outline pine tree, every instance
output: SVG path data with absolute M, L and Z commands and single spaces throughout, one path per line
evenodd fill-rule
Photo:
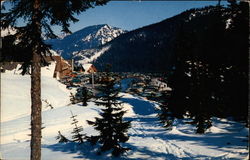
M 208 16 L 204 16 L 200 21 L 194 19 L 185 25 L 176 40 L 175 49 L 175 58 L 176 60 L 174 73 L 170 78 L 170 86 L 173 90 L 169 100 L 168 108 L 174 113 L 179 113 L 176 115 L 182 115 L 188 112 L 197 128 L 197 133 L 204 133 L 212 124 L 210 120 L 212 116 L 225 117 L 232 116 L 238 119 L 246 120 L 247 114 L 247 77 L 248 63 L 247 59 L 248 55 L 248 37 L 246 33 L 248 32 L 248 23 L 247 19 L 250 8 L 242 3 L 237 4 L 234 0 L 230 8 L 224 8 L 220 6 L 213 7 Z M 227 20 L 231 20 L 231 24 L 226 24 Z M 197 28 L 193 26 L 198 26 L 201 25 L 205 25 Z M 238 54 L 239 50 L 241 54 Z
M 201 134 L 206 133 L 204 132 L 212 126 L 212 121 L 211 123 L 210 117 L 207 117 L 206 114 L 200 113 L 201 114 L 197 114 L 196 118 L 195 116 L 195 121 L 197 125 L 196 124 L 197 131 L 196 129 L 196 133 Z
M 193 124 L 197 124 L 197 133 L 204 133 L 211 125 L 210 117 L 211 117 L 214 110 L 214 102 L 212 98 L 211 99 L 214 87 L 212 86 L 210 87 L 212 81 L 210 77 L 211 77 L 211 73 L 209 69 L 209 65 L 203 62 L 207 59 L 198 51 L 202 49 L 203 45 L 198 39 L 200 35 L 198 36 L 196 32 L 194 32 L 192 28 L 188 28 L 186 32 L 181 30 L 177 39 L 176 44 L 175 53 L 176 51 L 176 61 L 173 74 L 170 77 L 170 82 L 169 84 L 172 89 L 171 96 L 169 97 L 168 108 L 174 117 L 179 118 L 183 118 L 184 115 L 188 115 L 190 118 L 194 119 Z M 203 32 L 198 34 L 203 34 Z
M 190 96 L 190 73 L 189 68 L 187 64 L 188 64 L 191 58 L 189 57 L 192 51 L 193 43 L 190 39 L 190 37 L 193 37 L 193 33 L 187 32 L 185 30 L 183 26 L 183 24 L 180 25 L 180 30 L 177 36 L 177 38 L 175 44 L 175 64 L 172 68 L 172 72 L 169 76 L 169 82 L 168 84 L 172 90 L 170 93 L 170 95 L 167 100 L 168 104 L 168 111 L 171 112 L 172 116 L 176 118 L 183 118 L 183 115 L 185 115 L 189 106 Z
M 81 89 L 82 93 L 82 99 L 81 97 L 82 101 L 82 105 L 84 106 L 87 106 L 88 104 L 87 103 L 91 97 L 90 96 L 88 92 L 88 89 L 86 87 L 82 87 L 82 91 Z
M 84 141 L 85 134 L 81 134 L 82 130 L 83 132 L 83 127 L 81 126 L 76 125 L 78 124 L 78 121 L 75 117 L 78 115 L 73 115 L 72 110 L 71 112 L 72 117 L 71 115 L 71 117 L 73 122 L 70 124 L 74 125 L 74 129 L 73 130 L 71 133 L 73 134 L 72 139 L 72 141 L 80 143 L 83 143 Z
M 71 91 L 70 96 L 70 100 L 72 104 L 76 104 L 77 102 L 76 98 L 75 97 Z
M 95 136 L 88 137 L 88 142 L 89 140 L 92 144 L 96 144 L 98 142 L 103 145 L 100 148 L 100 152 L 102 152 L 113 149 L 112 150 L 112 155 L 114 156 L 118 156 L 128 150 L 128 148 L 125 148 L 120 145 L 120 143 L 124 143 L 128 141 L 129 137 L 126 132 L 127 132 L 130 126 L 130 122 L 128 121 L 123 121 L 123 116 L 125 113 L 125 111 L 123 111 L 121 106 L 122 104 L 123 103 L 119 102 L 120 96 L 118 96 L 119 90 L 118 88 L 114 88 L 115 82 L 115 80 L 112 80 L 108 75 L 107 78 L 110 81 L 105 81 L 105 84 L 99 88 L 99 89 L 101 93 L 100 95 L 95 102 L 96 105 L 105 107 L 100 114 L 101 118 L 95 118 L 95 121 L 87 121 L 89 125 L 93 125 L 96 130 L 99 131 L 99 135 Z
M 172 114 L 169 108 L 168 109 L 168 104 L 169 96 L 168 92 L 162 92 L 162 96 L 161 96 L 159 101 L 160 103 L 159 108 L 160 106 L 158 116 L 160 121 L 163 125 L 164 128 L 171 129 L 173 122 L 174 118 L 175 118 Z
M 69 142 L 69 141 L 66 137 L 62 135 L 60 131 L 58 131 L 58 136 L 56 137 L 56 141 L 57 139 L 59 143 L 65 143 Z
M 70 22 L 76 22 L 79 20 L 74 17 L 75 14 L 79 14 L 85 11 L 90 8 L 97 6 L 106 4 L 108 0 L 91 0 L 89 1 L 83 0 L 19 0 L 9 0 L 11 4 L 11 8 L 7 11 L 1 13 L 1 25 L 2 29 L 6 29 L 10 27 L 16 29 L 15 39 L 18 39 L 19 45 L 23 48 L 28 48 L 31 53 L 27 55 L 26 60 L 24 63 L 24 71 L 29 65 L 33 66 L 31 68 L 31 144 L 30 142 L 31 149 L 31 153 L 30 160 L 37 160 L 41 159 L 41 91 L 41 64 L 47 64 L 44 58 L 49 51 L 50 46 L 44 43 L 42 36 L 42 31 L 44 31 L 46 37 L 51 38 L 55 38 L 56 36 L 50 26 L 51 25 L 57 25 L 61 26 L 63 32 L 70 32 L 69 30 Z M 23 19 L 26 25 L 22 27 L 17 26 L 17 22 L 20 18 Z
M 196 132 L 202 134 L 209 128 L 210 128 L 212 124 L 210 119 L 213 114 L 213 107 L 216 103 L 213 103 L 212 95 L 213 87 L 209 87 L 211 84 L 210 75 L 209 70 L 207 65 L 199 61 L 194 60 L 196 59 L 195 57 L 193 61 L 192 59 L 191 62 L 189 66 L 191 68 L 190 71 L 190 94 L 188 111 L 190 114 L 190 118 L 194 118 L 193 124 L 196 124 L 197 130 Z
M 249 3 L 245 2 L 238 2 L 235 0 L 230 0 L 230 19 L 232 20 L 231 25 L 226 32 L 226 40 L 224 45 L 228 46 L 226 52 L 223 54 L 229 57 L 225 60 L 227 66 L 223 68 L 224 72 L 223 77 L 224 75 L 224 85 L 223 89 L 225 90 L 225 101 L 230 110 L 231 115 L 235 118 L 235 120 L 245 121 L 247 125 L 249 119 L 248 110 L 249 88 L 248 90 L 249 75 L 248 77 L 249 71 L 249 63 L 248 59 L 249 55 L 249 40 L 248 42 L 249 36 Z

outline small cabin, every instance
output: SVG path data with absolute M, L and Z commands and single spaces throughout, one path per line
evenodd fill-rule
M 167 83 L 161 81 L 157 78 L 152 78 L 154 79 L 151 79 L 150 85 L 151 85 L 158 88 L 160 92 L 161 91 L 171 91 L 172 89 L 168 87 Z
M 97 72 L 97 71 L 96 67 L 92 64 L 88 63 L 90 64 L 82 64 L 82 67 L 84 74 L 88 74 Z

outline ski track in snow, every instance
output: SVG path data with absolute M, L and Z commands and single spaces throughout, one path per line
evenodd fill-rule
M 175 125 L 171 131 L 164 130 L 156 117 L 155 109 L 157 105 L 156 104 L 142 98 L 132 97 L 133 100 L 129 100 L 129 103 L 133 104 L 133 110 L 136 115 L 128 120 L 132 120 L 132 127 L 130 130 L 130 138 L 129 142 L 133 143 L 138 148 L 134 148 L 134 155 L 137 151 L 148 155 L 147 159 L 231 159 L 230 157 L 235 157 L 238 153 L 238 151 L 235 152 L 231 151 L 228 153 L 218 152 L 211 150 L 206 146 L 202 146 L 196 150 L 197 149 L 192 149 L 192 145 L 188 146 L 190 142 L 184 140 L 193 136 L 198 138 L 201 137 L 205 141 L 205 135 L 195 135 L 197 134 L 190 135 L 180 131 L 176 129 Z M 184 143 L 176 143 L 176 140 L 172 137 L 176 135 L 181 137 L 179 138 L 183 138 Z M 140 101 L 144 101 L 143 107 L 147 108 L 147 110 L 143 109 L 137 109 L 142 107 L 141 103 L 137 103 L 132 101 Z M 127 98 L 123 98 L 123 102 L 127 102 L 131 95 Z M 210 154 L 209 151 L 216 152 L 214 154 Z M 231 156 L 227 157 L 230 153 L 234 153 Z M 196 140 L 191 140 L 191 145 L 192 143 Z M 143 149 L 144 148 L 149 148 L 149 150 Z M 125 93 L 124 97 L 128 96 Z M 205 150 L 208 150 L 207 154 Z M 138 106 L 135 104 L 139 104 Z M 236 159 L 238 158 L 231 158 Z
M 77 115 L 77 119 L 84 129 L 84 133 L 88 135 L 94 135 L 98 133 L 91 126 L 87 125 L 86 120 L 92 120 L 97 116 L 100 111 L 100 107 L 95 106 L 94 102 L 89 102 L 88 107 L 83 107 L 79 104 L 67 106 L 66 104 L 69 93 L 61 84 L 53 79 L 44 77 L 46 84 L 44 87 L 44 95 L 57 106 L 53 109 L 43 109 L 43 126 L 45 127 L 42 131 L 43 136 L 42 141 L 42 160 L 71 160 L 75 159 L 96 160 L 122 159 L 135 160 L 142 160 L 146 159 L 153 160 L 174 160 L 213 159 L 217 160 L 222 159 L 248 159 L 248 152 L 244 136 L 249 135 L 248 129 L 241 124 L 223 119 L 213 118 L 213 126 L 206 134 L 202 135 L 195 134 L 195 126 L 184 124 L 183 120 L 176 120 L 171 131 L 163 128 L 156 117 L 157 113 L 156 109 L 158 104 L 152 101 L 126 93 L 121 93 L 122 97 L 121 99 L 124 103 L 123 108 L 128 111 L 125 115 L 125 120 L 130 120 L 132 125 L 128 133 L 130 137 L 127 143 L 121 145 L 132 149 L 119 158 L 112 158 L 110 152 L 105 152 L 100 156 L 95 154 L 99 146 L 92 146 L 87 143 L 81 145 L 73 143 L 59 144 L 55 139 L 58 130 L 70 140 L 73 127 L 71 126 L 70 111 Z M 15 160 L 15 159 L 24 160 L 29 159 L 30 131 L 30 117 L 29 115 L 30 111 L 28 107 L 24 108 L 25 105 L 30 105 L 27 102 L 13 101 L 10 96 L 16 93 L 15 88 L 19 86 L 19 92 L 29 92 L 30 79 L 25 76 L 23 77 L 16 75 L 11 76 L 9 73 L 3 76 L 3 84 L 11 83 L 13 85 L 1 92 L 8 93 L 6 98 L 10 101 L 9 106 L 5 102 L 3 107 L 9 107 L 11 110 L 0 115 L 6 117 L 5 121 L 1 122 L 1 152 L 0 159 Z M 20 101 L 29 101 L 29 94 L 27 93 L 26 96 L 21 97 Z M 21 114 L 9 114 L 13 111 L 18 112 L 20 109 L 19 105 L 23 105 Z M 57 88 L 64 94 L 59 94 Z M 59 102 L 56 101 L 61 101 L 61 107 Z M 54 94 L 53 90 L 57 91 Z M 51 83 L 55 85 L 48 85 Z
M 153 144 L 157 144 L 156 146 L 152 146 L 152 148 L 155 153 L 152 154 L 156 156 L 161 153 L 166 153 L 166 154 L 162 159 L 169 158 L 171 158 L 171 154 L 175 155 L 177 159 L 177 157 L 190 157 L 190 154 L 184 151 L 181 147 L 177 146 L 173 143 L 170 141 L 165 141 L 150 134 L 148 134 L 152 132 L 155 134 L 164 134 L 165 130 L 158 124 L 159 122 L 156 117 L 156 114 L 152 114 L 148 116 L 139 116 L 137 115 L 144 114 L 144 112 L 140 113 L 137 112 L 135 117 L 133 118 L 132 125 L 130 133 L 131 137 L 132 140 L 129 141 L 133 142 L 133 140 L 137 141 L 133 138 L 135 137 L 141 137 L 142 139 L 141 141 L 145 143 L 144 145 L 139 144 L 140 148 L 144 147 L 146 148 L 151 145 L 149 145 L 146 143 Z M 155 110 L 155 109 L 154 105 L 147 101 L 148 105 L 149 106 L 153 107 L 149 110 Z M 150 156 L 146 158 L 153 159 L 154 159 L 152 156 Z M 161 157 L 155 157 L 155 159 L 159 159 Z M 151 120 L 148 119 L 151 118 Z M 151 123 L 148 122 L 152 121 L 151 122 Z M 140 149 L 137 150 L 140 151 Z M 149 131 L 152 130 L 151 132 Z M 149 132 L 144 132 L 147 131 Z M 159 133 L 156 132 L 158 131 Z

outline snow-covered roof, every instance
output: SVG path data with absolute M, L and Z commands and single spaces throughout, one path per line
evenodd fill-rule
M 54 50 L 50 49 L 50 51 L 53 57 L 54 56 L 59 56 L 59 54 Z
M 82 64 L 82 66 L 85 71 L 86 73 L 92 65 L 93 64 L 88 63 L 86 64 Z
M 4 37 L 8 35 L 14 35 L 16 32 L 17 31 L 13 28 L 8 27 L 10 28 L 6 29 L 3 29 L 5 30 L 1 29 L 1 37 Z

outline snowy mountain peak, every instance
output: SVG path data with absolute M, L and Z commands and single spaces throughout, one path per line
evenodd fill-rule
M 96 48 L 101 45 L 103 45 L 122 34 L 127 32 L 119 28 L 113 27 L 109 25 L 105 24 L 100 24 L 102 25 L 97 25 L 86 27 L 82 29 L 64 37 L 60 39 L 55 39 L 47 40 L 47 43 L 51 44 L 53 49 L 61 52 L 61 55 L 65 58 L 71 58 L 73 52 L 77 52 L 83 50 Z
M 86 42 L 97 41 L 98 45 L 102 45 L 108 42 L 117 37 L 121 34 L 125 33 L 125 31 L 121 29 L 110 26 L 106 24 L 101 25 L 93 26 L 93 27 L 97 28 L 97 30 L 89 34 L 82 39 L 83 42 Z

